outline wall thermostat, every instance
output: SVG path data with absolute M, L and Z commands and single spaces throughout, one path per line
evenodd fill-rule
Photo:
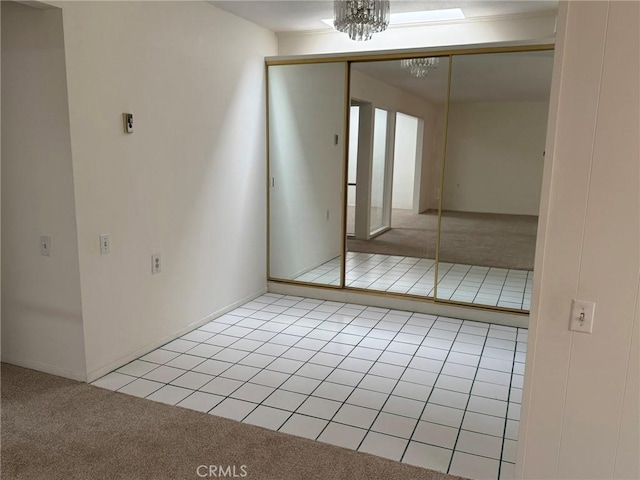
M 133 115 L 130 113 L 123 113 L 124 127 L 125 134 L 126 133 L 133 133 Z

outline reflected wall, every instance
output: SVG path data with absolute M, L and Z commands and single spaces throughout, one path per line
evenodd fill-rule
M 269 274 L 271 278 L 334 285 L 340 285 L 340 277 L 342 242 L 344 147 L 344 137 L 346 63 L 328 63 L 324 64 L 282 65 L 268 67 L 269 135 Z
M 549 95 L 554 51 L 455 55 L 452 62 L 440 233 L 437 295 L 439 299 L 522 310 L 529 310 L 547 125 Z
M 359 135 L 350 135 L 350 142 L 356 142 L 358 147 L 350 145 L 349 152 L 358 151 L 357 158 L 349 158 L 349 177 L 357 179 L 358 198 L 349 211 L 356 224 L 365 225 L 347 239 L 345 285 L 354 288 L 427 297 L 433 295 L 435 280 L 435 260 L 437 240 L 438 195 L 443 154 L 443 135 L 445 119 L 449 68 L 449 56 L 443 56 L 433 60 L 433 66 L 426 75 L 417 76 L 399 60 L 351 63 L 350 90 L 351 102 L 360 105 Z M 373 154 L 361 155 L 372 144 Z M 366 117 L 365 106 L 375 114 Z

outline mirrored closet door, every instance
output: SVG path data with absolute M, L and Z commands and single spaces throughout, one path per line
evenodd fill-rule
M 435 257 L 437 238 L 438 193 L 443 152 L 443 134 L 449 70 L 449 56 L 438 57 L 352 63 L 350 81 L 351 110 L 348 165 L 349 185 L 355 182 L 355 194 L 348 198 L 348 217 L 353 227 L 346 239 L 346 287 L 425 297 L 433 296 L 435 280 Z
M 269 151 L 268 181 L 269 201 L 269 278 L 334 286 L 341 286 L 341 277 L 343 238 L 343 194 L 345 111 L 347 63 L 319 63 L 318 64 L 278 65 L 268 67 Z
M 268 66 L 269 159 L 269 279 L 352 289 L 522 312 L 529 311 L 553 57 L 553 46 L 535 46 L 442 53 L 406 58 L 391 54 L 324 63 L 278 64 Z
M 529 310 L 530 305 L 538 214 L 539 209 L 553 57 L 553 51 L 455 55 L 452 60 L 451 76 L 441 208 L 437 299 L 517 310 Z

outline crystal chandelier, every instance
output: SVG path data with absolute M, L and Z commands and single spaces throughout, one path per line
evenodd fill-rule
M 412 76 L 420 78 L 424 77 L 432 70 L 436 68 L 439 64 L 439 58 L 435 57 L 430 57 L 426 58 L 419 58 L 405 59 L 401 60 L 401 67 L 408 70 Z
M 370 40 L 373 34 L 384 31 L 389 26 L 390 4 L 389 0 L 334 0 L 334 27 L 339 31 L 347 34 L 351 40 L 363 41 Z

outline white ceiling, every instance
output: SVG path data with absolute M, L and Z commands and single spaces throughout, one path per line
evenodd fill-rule
M 525 54 L 491 55 L 472 55 L 457 57 L 453 66 L 451 96 L 452 101 L 476 101 L 537 100 L 548 99 L 553 58 L 553 52 L 534 52 Z M 208 2 L 226 11 L 276 32 L 288 32 L 322 30 L 332 30 L 321 20 L 333 17 L 333 0 L 213 0 Z M 558 0 L 434 0 L 390 0 L 391 12 L 406 12 L 452 8 L 461 8 L 467 19 L 471 19 L 554 11 L 558 9 Z M 436 104 L 444 103 L 448 71 L 446 59 L 425 78 L 416 79 L 400 68 L 400 61 L 354 63 L 353 68 L 384 82 Z
M 333 17 L 333 0 L 231 0 L 221 1 L 211 0 L 210 3 L 226 11 L 276 32 L 320 30 L 327 30 L 331 28 L 320 20 Z M 406 12 L 452 8 L 461 8 L 468 19 L 483 17 L 523 14 L 556 10 L 558 6 L 558 0 L 539 0 L 535 1 L 521 0 L 494 0 L 490 1 L 482 0 L 438 0 L 434 1 L 420 0 L 391 0 L 391 12 Z
M 549 99 L 551 77 L 553 64 L 553 51 L 542 51 L 501 54 L 484 54 L 456 56 L 453 61 L 451 87 L 451 102 L 496 101 L 543 101 Z M 431 71 L 425 78 L 414 78 L 405 70 L 401 68 L 399 60 L 389 61 L 353 63 L 352 68 L 411 94 L 436 104 L 444 104 L 446 97 L 446 89 L 448 74 L 448 59 L 442 58 L 437 68 Z

